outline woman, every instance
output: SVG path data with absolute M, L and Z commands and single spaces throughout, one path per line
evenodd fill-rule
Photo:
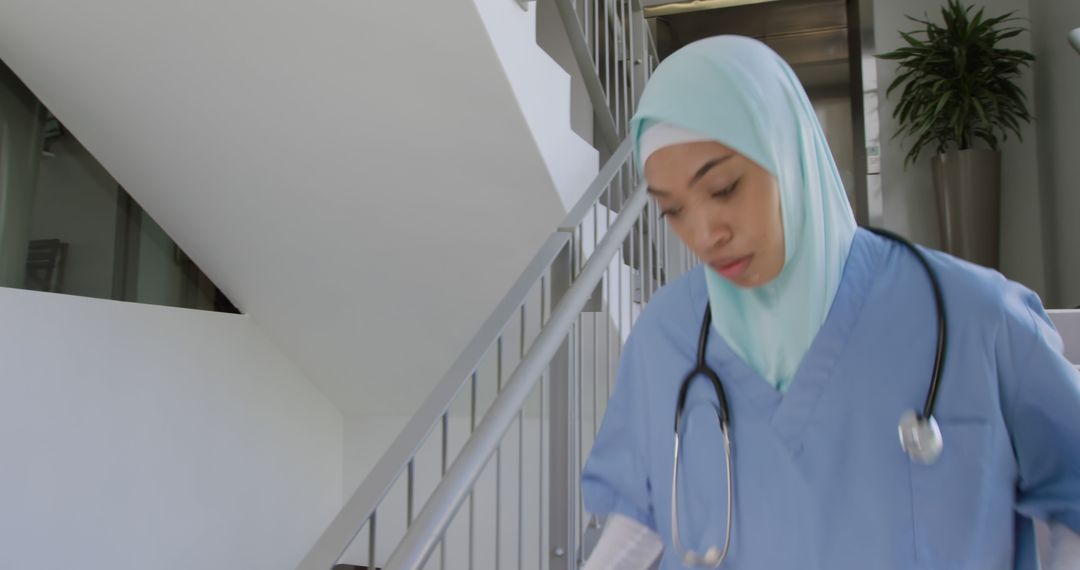
M 714 567 L 748 569 L 1037 569 L 1032 519 L 1048 520 L 1055 529 L 1058 562 L 1064 564 L 1080 530 L 1080 375 L 1060 354 L 1061 344 L 1036 295 L 996 273 L 936 252 L 920 249 L 929 267 L 906 245 L 857 228 L 812 106 L 790 68 L 765 45 L 747 38 L 716 37 L 689 45 L 663 62 L 647 87 L 631 127 L 645 179 L 670 227 L 705 264 L 659 291 L 637 323 L 625 348 L 614 392 L 582 477 L 586 509 L 609 520 L 587 568 L 644 569 L 663 551 L 661 568 Z M 897 439 L 899 419 L 924 406 L 936 357 L 938 317 L 929 268 L 940 284 L 948 326 L 947 347 L 934 414 L 944 446 L 939 455 L 913 460 Z M 675 409 L 683 381 L 697 362 L 699 331 L 708 332 L 703 358 L 720 379 L 730 413 L 730 480 L 719 413 L 719 395 L 709 379 L 699 374 L 688 388 L 682 416 L 677 501 L 672 505 Z

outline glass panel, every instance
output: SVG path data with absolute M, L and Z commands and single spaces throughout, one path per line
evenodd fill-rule
M 7 66 L 0 62 L 0 286 L 144 303 L 236 313 L 236 308 L 56 117 L 52 116 Z

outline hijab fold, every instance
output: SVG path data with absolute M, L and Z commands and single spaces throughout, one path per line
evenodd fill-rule
M 837 291 L 856 226 L 841 179 L 809 99 L 791 68 L 774 51 L 755 39 L 737 36 L 717 36 L 690 44 L 664 60 L 647 84 L 630 127 L 640 168 L 654 150 L 682 142 L 717 141 L 735 150 L 774 175 L 778 181 L 785 249 L 784 267 L 776 280 L 749 290 L 730 283 L 706 265 L 705 274 L 715 330 L 751 368 L 781 392 L 787 389 L 826 318 Z

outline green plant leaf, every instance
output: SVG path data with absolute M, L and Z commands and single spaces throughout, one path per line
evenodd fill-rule
M 904 46 L 877 58 L 897 62 L 896 75 L 886 90 L 886 98 L 900 97 L 892 115 L 899 122 L 895 135 L 912 143 L 905 160 L 905 165 L 917 160 L 923 150 L 933 149 L 966 148 L 980 140 L 994 149 L 1011 134 L 1021 137 L 1022 124 L 1031 120 L 1026 95 L 1015 82 L 1029 69 L 1035 57 L 1026 51 L 1002 47 L 1002 43 L 1026 33 L 1025 19 L 1016 17 L 1014 12 L 990 16 L 986 9 L 966 5 L 960 0 L 945 0 L 936 19 L 907 16 L 918 28 L 900 33 Z

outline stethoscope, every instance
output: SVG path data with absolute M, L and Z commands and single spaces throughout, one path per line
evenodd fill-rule
M 707 304 L 699 333 L 696 364 L 683 380 L 679 392 L 675 411 L 674 434 L 674 456 L 672 474 L 671 509 L 673 544 L 678 555 L 686 566 L 718 567 L 726 558 L 730 547 L 733 511 L 732 455 L 730 433 L 731 418 L 723 385 L 718 375 L 706 362 L 705 355 L 712 322 L 711 309 Z M 685 549 L 680 539 L 678 509 L 678 478 L 680 458 L 680 439 L 682 419 L 689 387 L 698 376 L 703 376 L 713 385 L 718 401 L 717 413 L 720 425 L 725 463 L 727 508 L 725 537 L 722 547 L 710 546 L 703 555 L 693 550 Z M 946 353 L 947 326 L 943 297 L 937 276 L 922 252 L 902 236 L 880 229 L 869 229 L 874 233 L 900 243 L 916 256 L 929 279 L 934 294 L 937 322 L 936 352 L 931 381 L 921 414 L 916 409 L 908 410 L 901 416 L 898 427 L 901 446 L 913 462 L 929 465 L 938 460 L 943 448 L 942 435 L 933 414 Z

